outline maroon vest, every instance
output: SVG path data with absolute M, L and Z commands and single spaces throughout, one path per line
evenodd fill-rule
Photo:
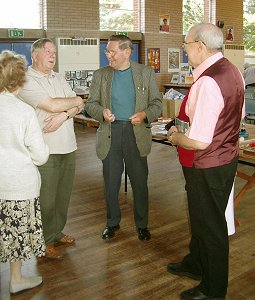
M 239 147 L 238 142 L 242 109 L 244 98 L 244 87 L 242 78 L 240 73 L 234 65 L 230 63 L 227 59 L 221 57 L 221 59 L 204 71 L 200 77 L 205 76 L 209 76 L 217 82 L 222 94 L 224 102 L 224 107 L 219 116 L 214 133 L 213 139 L 210 145 L 204 150 L 195 150 L 197 151 L 188 150 L 178 147 L 179 159 L 182 166 L 201 168 L 209 168 L 224 165 L 229 163 L 238 156 Z M 180 111 L 179 118 L 185 121 L 189 121 L 185 113 L 185 106 L 188 96 L 187 94 L 183 101 Z

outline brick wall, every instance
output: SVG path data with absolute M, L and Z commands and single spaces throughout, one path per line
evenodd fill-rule
M 142 12 L 141 17 L 142 38 L 141 43 L 141 62 L 146 64 L 146 54 L 147 48 L 160 48 L 161 63 L 160 64 L 160 73 L 156 75 L 161 90 L 163 91 L 163 85 L 170 82 L 172 74 L 168 73 L 168 58 L 167 56 L 168 48 L 180 48 L 183 39 L 182 30 L 182 1 L 170 0 L 141 0 L 141 8 Z M 112 32 L 99 32 L 99 5 L 97 0 L 72 0 L 47 0 L 47 36 L 53 38 L 63 36 L 78 36 L 107 38 Z M 216 20 L 222 20 L 226 23 L 223 29 L 224 36 L 226 36 L 226 25 L 232 25 L 234 28 L 235 43 L 242 43 L 243 35 L 243 0 L 233 0 L 230 5 L 228 0 L 215 0 L 216 10 Z M 170 33 L 159 33 L 159 14 L 170 14 Z M 207 16 L 206 21 L 209 20 L 208 11 L 208 3 L 205 11 Z
M 161 64 L 160 73 L 156 75 L 161 90 L 163 91 L 163 84 L 169 83 L 172 75 L 168 73 L 167 52 L 168 48 L 180 48 L 183 39 L 182 30 L 182 1 L 170 0 L 141 0 L 141 7 L 142 11 L 141 20 L 142 35 L 137 33 L 130 34 L 130 38 L 141 40 L 141 62 L 146 64 L 146 54 L 147 48 L 160 48 Z M 107 39 L 112 32 L 99 32 L 99 4 L 97 0 L 47 0 L 47 5 L 44 10 L 47 15 L 45 20 L 47 20 L 45 29 L 47 37 L 53 38 L 58 37 L 94 37 L 103 39 Z M 216 8 L 216 20 L 223 20 L 225 24 L 223 32 L 226 37 L 226 25 L 232 25 L 234 29 L 234 35 L 235 39 L 234 43 L 242 44 L 243 36 L 243 0 L 234 0 L 230 3 L 229 0 L 214 0 Z M 159 33 L 159 14 L 170 14 L 170 33 Z M 205 11 L 208 15 L 208 4 Z M 0 31 L 0 37 L 6 37 L 1 35 L 1 28 Z M 207 21 L 209 20 L 209 16 L 207 16 Z
M 47 0 L 47 23 L 46 28 L 47 32 L 47 36 L 51 38 L 64 36 L 75 37 L 83 36 L 88 37 L 99 37 L 99 5 L 98 1 L 90 0 L 71 0 Z

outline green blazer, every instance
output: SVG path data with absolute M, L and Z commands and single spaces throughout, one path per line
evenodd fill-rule
M 131 66 L 136 95 L 135 112 L 145 111 L 147 117 L 147 121 L 138 126 L 134 126 L 134 133 L 136 138 L 136 142 L 141 156 L 146 156 L 150 153 L 152 141 L 151 128 L 150 123 L 154 121 L 161 115 L 162 109 L 162 96 L 157 86 L 154 70 L 151 67 L 136 63 L 131 61 Z M 98 157 L 102 160 L 107 156 L 111 145 L 111 122 L 105 122 L 103 116 L 103 111 L 106 107 L 111 110 L 111 98 L 112 80 L 114 71 L 110 66 L 106 66 L 97 70 L 93 74 L 93 78 L 90 90 L 90 94 L 85 106 L 85 109 L 91 117 L 99 121 L 100 125 L 97 131 L 96 142 L 96 149 Z

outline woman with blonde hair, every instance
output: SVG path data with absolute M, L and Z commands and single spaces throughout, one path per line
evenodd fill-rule
M 45 246 L 43 237 L 40 208 L 39 196 L 41 181 L 37 166 L 44 164 L 47 160 L 49 155 L 49 151 L 47 146 L 44 142 L 41 130 L 34 110 L 28 105 L 19 100 L 16 96 L 25 82 L 26 62 L 23 56 L 14 53 L 9 51 L 3 51 L 0 55 L 0 102 L 1 106 L 0 115 L 0 179 L 0 261 L 3 263 L 10 262 L 10 292 L 15 293 L 38 286 L 42 283 L 42 277 L 38 276 L 27 277 L 23 276 L 21 272 L 22 262 L 30 258 L 32 254 L 36 256 L 43 256 L 45 252 Z

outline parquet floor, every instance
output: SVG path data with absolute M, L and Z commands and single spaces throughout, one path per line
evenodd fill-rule
M 77 158 L 77 169 L 69 213 L 68 221 L 65 232 L 74 235 L 76 239 L 75 246 L 61 249 L 65 255 L 62 261 L 44 260 L 38 263 L 33 259 L 25 263 L 23 269 L 25 274 L 41 273 L 45 281 L 42 286 L 15 296 L 10 296 L 8 289 L 9 268 L 7 264 L 1 264 L 0 300 L 71 300 L 118 299 L 122 300 L 163 299 L 178 300 L 180 292 L 191 287 L 197 283 L 192 280 L 171 275 L 166 272 L 166 266 L 169 261 L 178 261 L 186 254 L 189 240 L 189 232 L 183 176 L 176 155 L 175 149 L 165 145 L 153 143 L 152 152 L 148 159 L 149 163 L 150 220 L 149 225 L 152 236 L 151 242 L 142 242 L 137 239 L 133 219 L 131 187 L 128 183 L 128 193 L 124 194 L 124 177 L 120 198 L 122 214 L 121 228 L 114 239 L 108 242 L 103 241 L 100 236 L 105 224 L 105 210 L 101 162 L 97 158 L 95 152 L 95 128 L 82 127 L 78 123 L 76 130 L 78 143 Z M 236 210 L 236 214 L 241 224 L 234 236 L 230 237 L 230 270 L 228 300 L 244 300 L 255 299 L 255 216 L 254 188 L 247 194 Z M 244 181 L 237 178 L 235 191 L 239 190 Z M 242 170 L 252 171 L 252 167 L 240 166 Z

